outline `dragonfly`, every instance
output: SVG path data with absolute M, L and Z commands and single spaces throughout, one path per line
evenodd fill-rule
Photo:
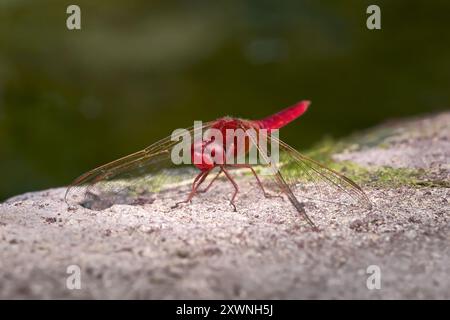
M 173 160 L 173 151 L 180 141 L 169 136 L 139 151 L 91 170 L 74 180 L 66 190 L 65 200 L 69 207 L 79 205 L 94 210 L 103 210 L 115 204 L 143 205 L 152 203 L 157 200 L 166 201 L 186 197 L 181 201 L 174 203 L 170 208 L 175 208 L 184 203 L 190 203 L 195 196 L 208 191 L 221 176 L 228 180 L 233 188 L 230 204 L 236 212 L 235 200 L 240 190 L 237 177 L 252 175 L 265 198 L 269 198 L 286 196 L 293 207 L 294 211 L 315 230 L 319 230 L 306 211 L 306 203 L 329 203 L 337 205 L 368 209 L 372 207 L 371 201 L 361 187 L 349 178 L 338 172 L 302 154 L 278 138 L 273 132 L 287 125 L 304 114 L 309 107 L 311 101 L 303 100 L 263 119 L 257 120 L 249 120 L 231 117 L 225 117 L 186 129 L 187 134 L 192 137 L 201 131 L 214 129 L 220 131 L 225 136 L 226 131 L 236 131 L 240 129 L 245 133 L 251 128 L 256 135 L 244 135 L 244 148 L 237 148 L 235 139 L 223 143 L 205 135 L 191 143 L 190 153 L 191 163 L 175 164 Z M 243 154 L 248 155 L 253 150 L 258 150 L 264 155 L 268 151 L 259 142 L 258 135 L 264 130 L 268 132 L 270 146 L 275 145 L 279 150 L 279 160 L 275 163 L 271 163 L 268 171 L 269 161 L 254 164 L 220 161 L 210 156 L 220 151 L 228 151 L 232 158 Z M 209 147 L 209 153 L 204 152 Z

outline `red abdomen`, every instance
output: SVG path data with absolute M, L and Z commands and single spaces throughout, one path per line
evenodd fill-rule
M 307 100 L 303 100 L 294 105 L 283 110 L 275 114 L 258 121 L 261 128 L 270 129 L 278 129 L 286 125 L 302 115 L 308 108 L 311 102 Z

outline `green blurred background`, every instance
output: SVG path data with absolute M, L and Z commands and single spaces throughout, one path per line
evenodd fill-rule
M 170 134 L 174 128 L 191 126 L 194 120 L 210 120 L 227 114 L 248 118 L 260 118 L 302 99 L 312 99 L 312 107 L 300 120 L 281 131 L 281 139 L 302 150 L 327 136 L 337 138 L 378 123 L 386 119 L 442 110 L 450 106 L 450 1 L 261 1 L 102 1 L 0 0 L 0 201 L 17 193 L 68 184 L 74 177 L 91 168 L 140 149 Z M 79 4 L 82 14 L 82 31 L 69 31 L 66 27 L 66 9 L 69 4 Z M 382 30 L 372 31 L 366 28 L 366 9 L 369 4 L 379 4 L 382 12 Z

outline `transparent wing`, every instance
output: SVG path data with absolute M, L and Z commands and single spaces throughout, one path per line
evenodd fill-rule
M 347 177 L 329 168 L 322 164 L 303 155 L 279 139 L 278 142 L 280 149 L 280 157 L 279 170 L 294 193 L 297 197 L 314 201 L 324 202 L 350 206 L 354 206 L 369 209 L 372 207 L 370 200 L 360 186 Z
M 251 145 L 258 150 L 259 159 L 270 163 L 270 153 L 278 149 L 279 153 L 279 162 L 273 163 L 271 168 L 267 165 L 263 166 L 259 165 L 259 171 L 265 181 L 266 186 L 273 187 L 286 194 L 298 211 L 304 211 L 304 202 L 309 202 L 328 203 L 365 208 L 370 209 L 372 205 L 369 199 L 362 189 L 355 182 L 341 174 L 303 155 L 276 137 L 272 136 L 268 138 L 267 151 L 261 147 L 259 143 L 253 139 Z
M 94 169 L 78 177 L 68 188 L 65 195 L 65 201 L 69 206 L 80 205 L 95 210 L 102 210 L 116 204 L 138 204 L 151 203 L 157 199 L 174 198 L 174 193 L 178 194 L 188 190 L 193 178 L 199 171 L 192 165 L 175 165 L 171 158 L 172 149 L 179 141 L 172 141 L 171 135 L 157 142 L 142 150 L 119 159 Z M 186 129 L 192 140 L 196 130 L 206 130 L 212 123 L 205 123 L 201 126 Z

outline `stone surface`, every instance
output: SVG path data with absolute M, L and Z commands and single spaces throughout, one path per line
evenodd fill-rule
M 195 199 L 193 204 L 174 209 L 162 201 L 137 206 L 117 205 L 102 211 L 93 211 L 81 207 L 69 211 L 63 200 L 64 187 L 21 195 L 0 204 L 0 298 L 177 298 L 196 299 L 229 298 L 269 299 L 336 298 L 374 298 L 378 299 L 411 298 L 450 299 L 450 189 L 444 186 L 426 187 L 403 186 L 389 187 L 362 186 L 374 204 L 373 210 L 343 208 L 329 204 L 308 208 L 309 215 L 321 229 L 316 233 L 302 222 L 287 200 L 264 198 L 253 181 L 241 181 L 243 193 L 239 195 L 237 202 L 238 212 L 233 212 L 227 202 L 232 190 L 228 183 L 218 183 L 210 192 Z M 351 160 L 361 165 L 418 168 L 435 173 L 435 179 L 448 179 L 449 161 L 449 112 L 439 115 L 382 126 L 374 131 L 385 130 L 390 133 L 373 145 L 335 155 L 336 160 Z M 81 290 L 69 290 L 66 285 L 67 267 L 76 264 L 81 270 Z M 379 266 L 381 273 L 381 289 L 369 290 L 366 283 L 369 276 L 366 271 L 370 265 Z
M 376 141 L 376 145 L 369 148 L 363 148 L 362 150 L 345 152 L 333 156 L 334 159 L 340 161 L 350 161 L 365 166 L 386 166 L 394 168 L 421 169 L 425 169 L 428 176 L 434 175 L 438 180 L 450 180 L 450 113 L 443 113 L 441 114 L 412 120 L 404 122 L 394 122 L 369 131 L 365 138 L 365 143 Z

